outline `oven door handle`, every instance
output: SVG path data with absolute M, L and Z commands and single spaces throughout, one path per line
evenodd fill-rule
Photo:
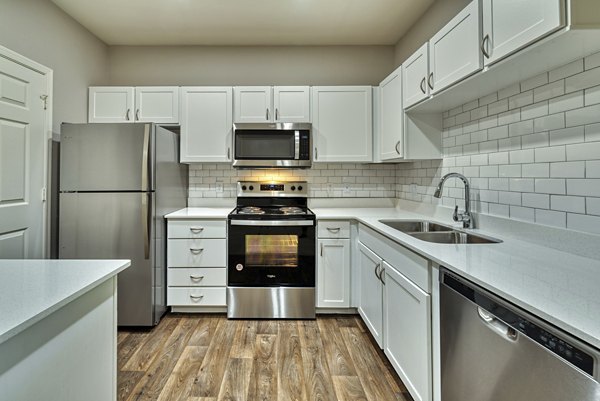
M 236 226 L 314 226 L 314 221 L 310 220 L 231 220 L 229 225 Z

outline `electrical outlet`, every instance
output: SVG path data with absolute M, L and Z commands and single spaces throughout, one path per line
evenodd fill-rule
M 343 189 L 343 193 L 345 194 L 349 194 L 351 190 L 349 185 L 344 185 Z

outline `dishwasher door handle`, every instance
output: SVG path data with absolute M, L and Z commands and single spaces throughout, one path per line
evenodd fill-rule
M 518 332 L 513 328 L 501 321 L 497 318 L 491 313 L 481 307 L 478 306 L 477 311 L 480 318 L 488 327 L 506 339 L 513 342 L 517 340 L 518 336 Z

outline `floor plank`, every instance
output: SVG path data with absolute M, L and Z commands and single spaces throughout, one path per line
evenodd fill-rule
M 359 316 L 320 316 L 315 320 L 228 320 L 224 315 L 172 314 L 166 316 L 156 328 L 145 330 L 121 328 L 118 337 L 118 401 L 355 401 L 375 401 L 412 400 L 383 353 L 377 346 Z

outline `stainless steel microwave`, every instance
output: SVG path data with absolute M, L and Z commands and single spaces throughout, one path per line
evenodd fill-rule
M 307 168 L 311 166 L 311 124 L 305 123 L 247 123 L 245 124 L 234 124 L 233 130 L 234 134 L 234 151 L 233 166 L 239 168 Z

